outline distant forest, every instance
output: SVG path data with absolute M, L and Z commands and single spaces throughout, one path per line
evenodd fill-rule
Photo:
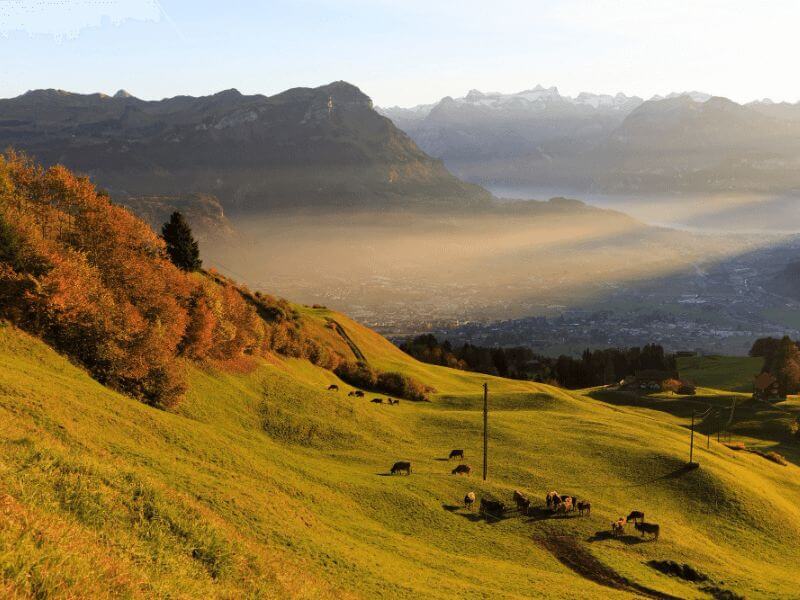
M 567 388 L 576 389 L 618 382 L 628 376 L 643 370 L 676 371 L 675 355 L 665 353 L 662 346 L 653 344 L 625 349 L 585 350 L 580 358 L 563 355 L 555 358 L 537 354 L 527 347 L 486 347 L 473 345 L 468 343 L 455 347 L 447 340 L 441 342 L 432 334 L 422 334 L 399 346 L 403 351 L 423 362 L 516 379 L 530 380 L 558 385 Z

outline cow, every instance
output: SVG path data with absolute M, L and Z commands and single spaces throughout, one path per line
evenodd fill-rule
M 471 475 L 471 466 L 466 464 L 461 464 L 454 468 L 451 472 L 451 474 L 457 474 L 462 475 L 460 474 Z
M 412 471 L 411 464 L 409 461 L 398 461 L 392 466 L 391 471 L 392 475 L 402 472 L 406 472 L 406 475 L 410 475 Z
M 591 508 L 591 504 L 587 501 L 579 501 L 577 504 L 577 508 L 581 517 L 585 511 L 587 515 L 590 515 Z
M 506 508 L 504 503 L 500 501 L 481 498 L 480 509 L 480 514 L 484 516 L 488 515 L 500 518 L 499 517 L 505 512 Z
M 557 510 L 565 513 L 570 512 L 574 510 L 573 497 L 569 496 L 565 496 L 567 497 L 563 497 L 562 502 L 557 506 Z
M 546 498 L 546 504 L 548 509 L 552 510 L 556 509 L 557 505 L 561 503 L 561 498 L 556 491 L 552 491 L 547 493 Z
M 401 402 L 399 400 L 390 398 L 389 397 L 388 402 L 391 405 L 397 405 Z
M 635 521 L 643 522 L 645 517 L 644 513 L 640 511 L 634 510 L 628 515 L 627 520 L 628 521 L 632 521 L 637 522 Z
M 374 398 L 370 401 L 373 403 L 379 404 L 383 404 L 383 399 L 381 398 Z
M 464 459 L 464 450 L 462 449 L 453 449 L 450 453 L 448 459 L 449 460 L 456 458 Z
M 530 507 L 531 501 L 523 494 L 519 490 L 514 490 L 513 497 L 519 511 L 523 514 L 527 515 Z
M 617 521 L 611 523 L 611 529 L 613 537 L 618 537 L 624 534 L 625 528 L 627 522 L 624 517 L 620 517 Z
M 351 391 L 348 393 L 348 397 L 355 397 L 356 395 L 357 394 L 353 391 Z
M 650 523 L 643 522 L 635 522 L 634 525 L 635 529 L 641 532 L 643 538 L 645 533 L 653 535 L 655 540 L 658 540 L 660 532 L 660 528 L 658 524 Z
M 357 397 L 364 397 L 364 392 L 360 390 L 355 390 L 353 394 Z
M 469 509 L 471 511 L 473 507 L 476 497 L 475 493 L 472 490 L 465 495 L 464 500 L 464 505 L 465 509 Z
M 339 386 L 336 384 L 332 384 L 328 386 L 327 390 L 330 391 L 339 391 Z

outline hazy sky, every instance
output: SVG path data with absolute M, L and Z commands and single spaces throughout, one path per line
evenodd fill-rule
M 471 90 L 514 92 L 540 84 L 558 86 L 562 93 L 622 91 L 643 96 L 696 89 L 742 101 L 766 97 L 794 102 L 800 100 L 800 80 L 798 76 L 800 1 L 636 0 L 481 0 L 308 0 L 259 2 L 184 0 L 0 0 L 0 97 L 15 96 L 29 89 L 50 87 L 82 92 L 113 92 L 120 88 L 147 99 L 183 94 L 201 95 L 236 86 L 241 92 L 271 94 L 294 86 L 314 86 L 342 78 L 359 86 L 380 105 L 412 105 Z

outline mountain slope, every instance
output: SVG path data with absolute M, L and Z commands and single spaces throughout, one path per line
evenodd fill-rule
M 515 94 L 485 94 L 474 90 L 461 99 L 443 98 L 439 103 L 407 109 L 394 108 L 381 110 L 401 127 L 428 153 L 441 159 L 462 178 L 491 188 L 546 189 L 575 193 L 701 193 L 724 192 L 778 193 L 796 190 L 800 185 L 799 105 L 762 101 L 742 105 L 695 91 L 644 100 L 636 97 L 584 94 L 572 98 L 560 95 L 557 89 L 539 87 Z
M 371 100 L 357 88 L 343 81 L 316 88 L 295 88 L 271 97 L 242 95 L 234 89 L 199 98 L 181 96 L 150 103 L 122 93 L 111 97 L 99 94 L 81 95 L 55 90 L 38 90 L 0 102 L 0 144 L 29 152 L 46 165 L 57 162 L 90 175 L 95 183 L 108 189 L 114 197 L 182 195 L 189 193 L 216 195 L 227 210 L 235 212 L 259 212 L 277 208 L 362 206 L 376 207 L 418 205 L 425 207 L 448 205 L 467 206 L 486 202 L 490 197 L 485 191 L 457 180 L 437 161 L 430 158 L 388 120 L 373 110 Z
M 481 376 L 416 364 L 374 334 L 331 312 L 306 310 L 308 320 L 334 317 L 372 360 L 421 369 L 436 377 L 443 390 L 431 403 L 381 406 L 324 390 L 333 375 L 302 360 L 273 358 L 240 373 L 190 368 L 188 399 L 174 412 L 159 411 L 108 390 L 35 339 L 4 324 L 0 330 L 0 355 L 5 368 L 0 374 L 0 591 L 7 596 L 91 596 L 318 597 L 542 597 L 706 597 L 697 585 L 660 574 L 643 563 L 670 558 L 690 564 L 712 577 L 715 585 L 754 597 L 789 598 L 800 581 L 792 565 L 798 561 L 797 466 L 780 467 L 753 455 L 737 455 L 721 446 L 695 450 L 701 469 L 683 472 L 687 438 L 682 419 L 643 409 L 616 407 L 539 385 L 491 379 L 490 482 L 448 475 L 452 466 L 437 459 L 454 447 L 465 447 L 469 463 L 479 466 Z M 514 515 L 499 522 L 486 522 L 457 507 L 466 489 L 509 499 L 514 487 L 529 491 L 538 506 L 545 491 L 554 487 L 592 499 L 592 516 L 535 520 Z M 553 542 L 575 544 L 578 562 L 591 558 L 648 592 L 604 587 L 561 562 Z M 634 534 L 615 541 L 604 535 L 610 521 L 635 506 L 663 527 L 661 540 L 642 544 Z M 410 476 L 382 477 L 393 460 L 412 459 L 415 472 Z

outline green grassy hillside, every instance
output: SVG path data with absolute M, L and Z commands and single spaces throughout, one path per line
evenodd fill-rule
M 681 377 L 700 386 L 728 391 L 752 392 L 754 377 L 761 371 L 764 361 L 761 357 L 702 356 L 701 356 L 678 358 L 678 368 Z
M 103 387 L 41 342 L 7 325 L 0 327 L 0 597 L 341 598 L 712 597 L 703 585 L 733 590 L 750 598 L 793 598 L 800 583 L 800 468 L 773 464 L 756 455 L 736 453 L 716 443 L 697 449 L 698 470 L 684 471 L 688 447 L 685 416 L 641 406 L 614 404 L 538 384 L 499 379 L 417 363 L 374 333 L 337 314 L 301 308 L 307 326 L 334 344 L 338 334 L 324 324 L 333 317 L 375 368 L 403 371 L 437 388 L 431 402 L 385 406 L 345 395 L 349 388 L 331 373 L 298 359 L 262 358 L 226 371 L 188 366 L 190 386 L 186 399 L 172 412 L 159 411 Z M 549 488 L 591 499 L 592 516 L 552 518 L 543 513 L 487 522 L 459 507 L 466 490 L 509 500 L 515 487 L 527 491 L 539 506 Z M 609 522 L 635 508 L 663 527 L 659 542 L 643 541 L 632 529 L 621 539 L 608 538 Z M 489 483 L 480 481 L 481 384 L 488 380 L 492 405 Z M 659 573 L 644 563 L 668 559 L 688 563 L 713 578 L 713 584 L 693 584 Z M 464 448 L 476 472 L 469 478 L 449 475 L 454 464 L 443 460 L 451 448 Z M 401 458 L 413 461 L 412 476 L 387 476 L 390 465 Z M 332 381 L 343 387 L 340 393 L 324 391 Z

